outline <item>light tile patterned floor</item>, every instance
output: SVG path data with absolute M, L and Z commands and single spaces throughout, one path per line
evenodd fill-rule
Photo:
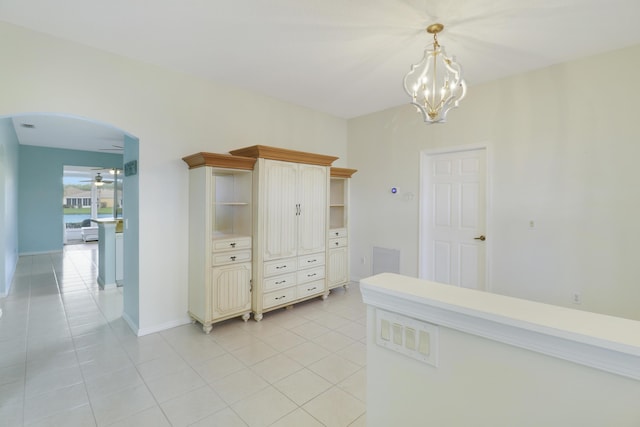
M 3 316 L 0 320 L 0 426 L 154 426 L 276 426 L 281 427 L 346 426 L 365 426 L 366 373 L 365 336 L 366 311 L 357 284 L 334 290 L 327 300 L 316 299 L 267 314 L 261 322 L 234 319 L 215 325 L 211 335 L 205 335 L 197 325 L 188 325 L 137 338 L 121 318 L 122 290 L 100 291 L 96 283 L 97 244 L 67 245 L 63 253 L 20 257 L 10 296 L 0 299 Z

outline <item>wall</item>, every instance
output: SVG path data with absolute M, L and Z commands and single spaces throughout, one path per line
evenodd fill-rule
M 126 281 L 123 287 L 123 317 L 129 324 L 133 330 L 138 330 L 140 322 L 139 316 L 140 294 L 139 267 L 139 174 L 126 176 L 126 173 L 123 180 L 123 217 L 125 222 L 124 245 L 124 277 Z M 139 163 L 139 142 L 133 138 L 125 135 L 123 164 L 134 161 Z M 153 290 L 144 289 L 148 292 Z M 152 299 L 151 295 L 146 296 Z
M 18 258 L 18 207 L 18 141 L 11 119 L 3 117 L 0 121 L 0 257 L 2 261 L 0 265 L 0 297 L 5 296 L 9 293 Z
M 25 112 L 57 112 L 91 118 L 113 125 L 139 138 L 139 328 L 147 332 L 187 322 L 187 220 L 188 170 L 181 158 L 198 151 L 227 152 L 232 149 L 261 144 L 338 156 L 335 166 L 347 167 L 347 124 L 344 120 L 254 93 L 220 85 L 47 36 L 0 22 L 0 48 L 5 59 L 0 80 L 0 114 L 13 114 Z
M 607 425 L 634 427 L 640 426 L 640 409 L 637 404 L 640 394 L 640 322 L 423 280 L 386 272 L 360 281 L 362 297 L 367 309 L 367 425 L 371 427 L 384 426 L 420 426 L 563 427 L 567 426 L 596 427 Z
M 381 347 L 375 343 L 375 316 L 373 307 L 369 307 L 367 325 L 367 425 L 371 427 L 402 426 L 429 426 L 465 427 L 472 426 L 510 427 L 564 427 L 568 426 L 597 427 L 608 425 L 620 427 L 634 427 L 640 425 L 640 412 L 636 404 L 640 396 L 640 381 L 634 380 L 440 326 L 438 334 L 439 364 L 437 368 Z
M 410 104 L 350 120 L 348 126 L 349 166 L 359 170 L 352 180 L 351 242 L 353 275 L 358 279 L 371 274 L 371 263 L 361 264 L 361 257 L 370 257 L 373 245 L 401 250 L 401 274 L 418 275 L 418 238 L 419 168 L 420 152 L 474 144 L 487 144 L 490 204 L 488 228 L 489 282 L 493 292 L 560 305 L 571 305 L 572 293 L 582 294 L 582 305 L 572 307 L 640 320 L 638 308 L 640 265 L 637 261 L 637 243 L 640 239 L 640 191 L 635 174 L 640 153 L 640 124 L 635 103 L 640 90 L 640 80 L 626 77 L 626 72 L 640 66 L 640 45 L 630 48 L 547 68 L 483 85 L 471 86 L 459 109 L 449 112 L 447 124 L 426 125 Z M 392 196 L 388 190 L 393 186 L 401 188 L 400 197 Z M 528 228 L 529 219 L 538 224 L 533 231 Z M 417 196 L 412 200 L 401 196 L 412 192 Z
M 99 167 L 107 168 L 112 167 L 122 167 L 122 155 L 116 154 L 20 145 L 19 150 L 19 178 L 18 211 L 20 215 L 18 226 L 19 254 L 28 254 L 58 251 L 63 250 L 63 235 L 64 231 L 62 203 L 63 197 L 63 190 L 62 179 L 65 165 Z

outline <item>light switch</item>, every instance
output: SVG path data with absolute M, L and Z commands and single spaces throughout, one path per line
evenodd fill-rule
M 387 320 L 383 319 L 381 321 L 381 329 L 380 334 L 382 339 L 386 341 L 390 341 L 390 324 Z
M 438 326 L 434 324 L 402 315 L 398 313 L 392 313 L 380 309 L 376 309 L 376 324 L 378 329 L 376 335 L 376 344 L 389 350 L 402 354 L 438 368 Z
M 428 332 L 420 330 L 419 335 L 419 343 L 418 352 L 426 356 L 430 355 L 430 336 Z
M 394 344 L 401 346 L 403 341 L 403 326 L 399 324 L 395 323 L 393 325 L 393 340 Z
M 413 328 L 407 327 L 405 329 L 405 347 L 410 350 L 414 351 L 416 348 L 416 336 L 415 332 L 416 332 Z

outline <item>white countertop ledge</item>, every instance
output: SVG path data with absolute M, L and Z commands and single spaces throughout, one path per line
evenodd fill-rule
M 383 273 L 360 281 L 363 300 L 368 305 L 446 327 L 602 370 L 635 379 L 640 381 L 640 322 L 632 320 L 562 307 L 485 292 L 451 286 L 390 273 Z

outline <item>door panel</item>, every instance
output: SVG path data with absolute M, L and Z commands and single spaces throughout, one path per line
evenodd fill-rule
M 486 273 L 486 242 L 475 238 L 486 234 L 486 170 L 485 149 L 476 149 L 449 153 L 426 155 L 422 170 L 423 190 L 421 253 L 421 278 L 476 289 L 485 289 Z
M 297 165 L 289 162 L 273 161 L 265 161 L 264 180 L 264 187 L 266 206 L 262 213 L 263 217 L 265 234 L 265 246 L 264 259 L 268 260 L 296 256 L 297 199 Z
M 301 255 L 325 251 L 327 234 L 326 226 L 327 212 L 327 187 L 328 181 L 327 168 L 319 166 L 299 164 L 299 193 L 298 198 L 300 206 L 299 208 L 298 229 L 298 254 Z

